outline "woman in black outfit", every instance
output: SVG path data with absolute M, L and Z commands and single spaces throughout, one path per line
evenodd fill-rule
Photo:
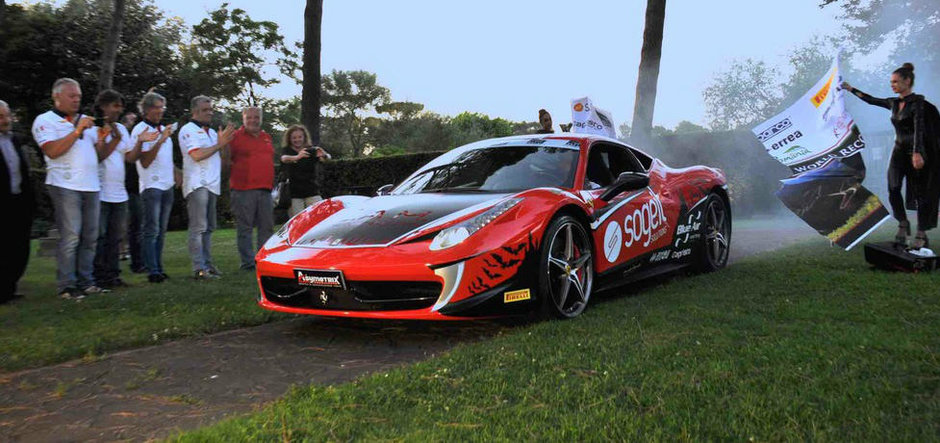
M 889 200 L 894 217 L 900 222 L 895 242 L 906 247 L 911 227 L 906 215 L 904 201 L 901 191 L 902 184 L 906 179 L 908 190 L 908 203 L 915 203 L 918 211 L 918 227 L 912 248 L 928 247 L 929 242 L 925 231 L 936 227 L 940 194 L 940 164 L 937 128 L 931 127 L 936 124 L 937 109 L 920 95 L 912 93 L 914 81 L 914 68 L 912 64 L 906 63 L 892 73 L 890 82 L 893 92 L 897 93 L 899 97 L 875 98 L 853 87 L 847 81 L 841 86 L 867 103 L 891 110 L 891 122 L 896 132 L 895 145 L 889 162 L 888 175 Z
M 280 159 L 290 184 L 291 204 L 288 215 L 292 216 L 321 199 L 321 163 L 332 158 L 324 149 L 318 146 L 312 146 L 308 130 L 303 125 L 294 125 L 285 130 L 282 155 Z

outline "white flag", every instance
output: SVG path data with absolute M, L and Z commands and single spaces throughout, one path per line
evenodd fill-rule
M 571 100 L 572 114 L 572 132 L 579 133 L 586 133 L 602 135 L 616 139 L 616 132 L 610 112 L 594 107 L 589 97 L 583 97 Z
M 752 130 L 769 154 L 780 162 L 790 167 L 793 174 L 800 174 L 823 167 L 835 159 L 848 157 L 859 152 L 865 145 L 852 118 L 846 111 L 844 104 L 841 75 L 839 71 L 839 57 L 837 56 L 828 72 L 805 94 L 786 110 L 767 121 L 758 125 Z

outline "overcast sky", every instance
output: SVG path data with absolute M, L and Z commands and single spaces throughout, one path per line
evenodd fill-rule
M 569 100 L 588 94 L 598 107 L 610 110 L 617 123 L 631 122 L 646 0 L 584 0 L 580 1 L 480 0 L 465 2 L 433 0 L 324 0 L 322 71 L 363 69 L 377 73 L 379 83 L 391 89 L 393 99 L 423 102 L 428 110 L 451 116 L 466 110 L 517 120 L 537 121 L 537 109 L 547 108 L 559 123 L 570 119 Z M 705 124 L 702 90 L 731 59 L 751 57 L 782 64 L 788 51 L 813 37 L 838 30 L 838 7 L 818 8 L 819 0 L 668 0 L 663 52 L 654 124 L 671 127 L 683 120 Z M 302 40 L 304 2 L 297 0 L 229 0 L 229 4 L 246 10 L 253 19 L 275 21 L 288 41 Z M 160 0 L 155 4 L 193 25 L 223 2 L 219 0 Z M 300 87 L 291 81 L 274 88 L 268 95 L 284 98 L 300 94 Z

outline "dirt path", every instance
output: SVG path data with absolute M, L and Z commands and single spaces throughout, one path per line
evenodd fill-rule
M 503 333 L 508 327 L 494 322 L 455 323 L 377 322 L 301 318 L 293 320 L 184 340 L 164 345 L 116 353 L 94 362 L 73 362 L 0 376 L 0 441 L 82 441 L 145 440 L 172 435 L 176 430 L 191 429 L 214 422 L 228 415 L 244 413 L 282 395 L 292 385 L 343 383 L 362 375 L 425 359 L 461 343 L 484 339 Z M 743 226 L 734 232 L 731 261 L 815 235 L 812 230 L 804 227 L 783 228 L 757 224 Z

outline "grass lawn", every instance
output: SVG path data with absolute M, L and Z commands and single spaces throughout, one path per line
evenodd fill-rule
M 90 296 L 79 302 L 61 299 L 56 295 L 55 261 L 53 257 L 36 257 L 36 241 L 27 271 L 20 283 L 20 291 L 27 296 L 13 303 L 0 306 L 0 370 L 8 371 L 48 364 L 81 357 L 93 358 L 107 351 L 159 343 L 182 337 L 253 325 L 288 317 L 260 309 L 255 303 L 258 289 L 253 272 L 240 272 L 235 243 L 235 230 L 229 229 L 215 232 L 213 236 L 213 256 L 224 277 L 214 281 L 195 281 L 192 276 L 185 231 L 168 233 L 164 254 L 165 268 L 171 279 L 161 284 L 147 283 L 146 275 L 129 273 L 127 261 L 121 262 L 122 276 L 133 287 L 117 290 L 109 294 Z
M 464 345 L 428 361 L 337 386 L 296 388 L 281 400 L 256 413 L 176 437 L 185 441 L 321 440 L 564 440 L 863 440 L 922 441 L 940 438 L 940 273 L 913 275 L 871 271 L 864 262 L 861 247 L 848 253 L 816 241 L 746 259 L 721 272 L 676 279 L 595 302 L 579 319 L 524 325 L 490 341 Z

